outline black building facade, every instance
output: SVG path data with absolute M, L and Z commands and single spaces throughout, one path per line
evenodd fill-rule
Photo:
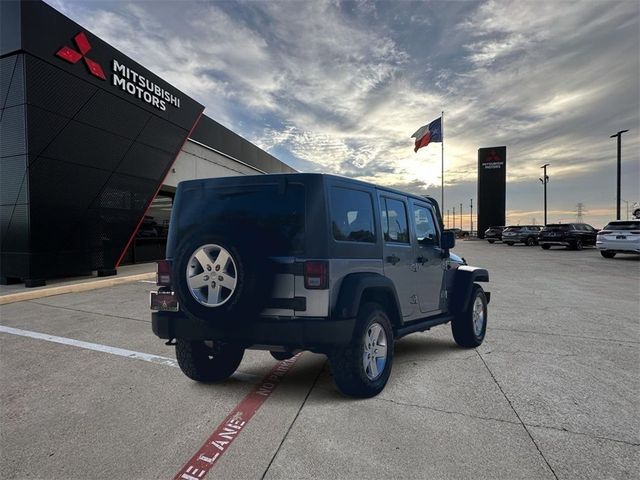
M 41 1 L 2 1 L 0 5 L 1 28 L 0 71 L 0 282 L 22 280 L 29 286 L 40 285 L 48 278 L 89 273 L 94 270 L 106 274 L 113 273 L 122 260 L 151 203 L 189 136 L 194 135 L 199 143 L 268 172 L 293 170 L 211 119 L 202 116 L 203 106 L 77 24 Z

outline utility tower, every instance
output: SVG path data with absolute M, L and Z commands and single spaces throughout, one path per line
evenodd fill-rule
M 576 212 L 576 219 L 577 223 L 584 223 L 584 214 L 588 212 L 587 211 L 584 204 L 580 201 L 576 206 L 575 210 Z

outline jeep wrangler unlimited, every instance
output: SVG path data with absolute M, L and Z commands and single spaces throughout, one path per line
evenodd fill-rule
M 477 282 L 488 282 L 488 271 L 470 266 L 448 251 L 455 246 L 454 233 L 444 230 L 438 205 L 434 200 L 342 177 L 320 174 L 274 174 L 188 181 L 178 185 L 170 223 L 166 260 L 158 262 L 157 292 L 151 292 L 152 328 L 156 335 L 174 345 L 180 369 L 193 380 L 207 382 L 227 379 L 238 367 L 246 349 L 267 349 L 280 361 L 304 350 L 327 354 L 338 390 L 352 397 L 371 397 L 383 390 L 391 372 L 395 339 L 450 322 L 456 344 L 469 348 L 480 346 L 486 333 L 488 295 Z

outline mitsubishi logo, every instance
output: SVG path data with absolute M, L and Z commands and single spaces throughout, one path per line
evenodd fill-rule
M 497 162 L 501 161 L 501 159 L 495 151 L 496 150 L 491 150 L 490 154 L 488 156 L 487 161 L 490 162 Z
M 84 32 L 80 32 L 74 37 L 74 41 L 79 51 L 79 52 L 65 45 L 57 51 L 56 55 L 69 63 L 74 64 L 83 59 L 88 70 L 92 75 L 106 81 L 106 77 L 102 68 L 98 63 L 86 57 L 86 55 L 92 48 Z

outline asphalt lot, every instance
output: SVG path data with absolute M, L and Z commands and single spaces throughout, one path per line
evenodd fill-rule
M 454 251 L 476 265 L 488 267 L 491 277 L 488 333 L 484 344 L 478 350 L 463 350 L 454 345 L 448 324 L 398 341 L 392 376 L 384 392 L 372 400 L 353 400 L 342 397 L 334 387 L 324 357 L 305 352 L 206 478 L 319 478 L 561 478 L 636 478 L 640 469 L 640 328 L 640 260 L 624 256 L 604 260 L 594 248 L 579 252 L 461 241 Z M 220 385 L 200 385 L 186 378 L 171 361 L 147 361 L 133 357 L 9 333 L 0 333 L 0 478 L 91 479 L 136 478 L 172 478 L 251 389 L 278 363 L 266 352 L 247 352 L 238 374 Z M 136 283 L 9 304 L 0 307 L 0 325 L 174 359 L 173 349 L 152 335 L 147 301 L 151 283 Z

